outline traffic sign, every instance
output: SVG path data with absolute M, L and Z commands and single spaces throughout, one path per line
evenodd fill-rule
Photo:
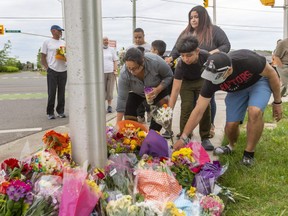
M 8 33 L 21 33 L 21 30 L 6 30 L 5 28 L 5 32 Z

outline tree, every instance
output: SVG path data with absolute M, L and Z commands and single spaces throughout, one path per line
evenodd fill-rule
M 0 66 L 4 66 L 6 62 L 8 59 L 9 50 L 11 49 L 11 42 L 9 39 L 8 42 L 4 44 L 4 46 L 2 50 L 0 50 Z

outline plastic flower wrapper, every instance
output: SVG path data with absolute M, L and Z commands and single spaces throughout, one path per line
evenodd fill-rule
M 187 147 L 183 147 L 183 148 L 173 152 L 171 158 L 173 164 L 171 167 L 172 172 L 175 173 L 177 179 L 179 183 L 184 188 L 189 190 L 192 185 L 195 174 L 194 168 L 195 169 L 199 165 L 194 158 L 193 150 L 191 148 Z
M 60 176 L 50 175 L 41 175 L 35 182 L 33 188 L 33 202 L 32 204 L 27 211 L 25 215 L 26 216 L 53 216 L 53 215 L 57 216 L 58 214 L 59 208 L 59 204 L 61 199 L 62 187 L 62 179 Z
M 237 192 L 235 188 L 227 187 L 221 185 L 217 182 L 215 185 L 213 193 L 219 196 L 224 202 L 225 203 L 230 200 L 231 201 L 234 203 L 239 200 L 244 201 L 246 201 L 250 199 L 250 197 L 248 197 L 238 192 Z M 218 191 L 218 193 L 215 192 Z M 216 187 L 216 191 L 215 189 Z
M 218 178 L 227 170 L 227 166 L 221 166 L 219 161 L 213 161 L 213 163 L 207 163 L 203 165 L 200 172 L 195 175 L 195 180 L 193 184 L 197 189 L 198 192 L 204 195 L 207 195 L 213 192 L 215 184 Z
M 203 196 L 200 200 L 201 211 L 201 215 L 208 216 L 221 216 L 222 212 L 223 212 L 224 208 L 225 207 L 223 202 L 219 196 L 212 194 L 208 194 L 210 195 Z
M 198 173 L 203 165 L 210 162 L 210 157 L 206 150 L 203 147 L 200 142 L 194 141 L 190 141 L 185 147 L 191 148 L 193 152 L 193 157 L 198 164 L 198 167 L 193 168 L 193 171 L 196 173 Z
M 168 157 L 171 155 L 171 151 L 168 145 L 168 141 L 155 131 L 151 129 L 142 143 L 139 154 L 141 157 L 145 154 L 150 155 L 154 157 Z
M 56 49 L 56 53 L 55 57 L 56 59 L 66 61 L 66 47 L 64 46 L 60 46 L 60 47 Z
M 177 208 L 175 204 L 172 202 L 167 202 L 163 213 L 163 216 L 186 216 L 187 214 L 183 211 L 182 210 Z
M 28 163 L 21 161 L 15 158 L 10 158 L 3 161 L 0 166 L 0 176 L 6 180 L 17 179 L 21 179 L 23 180 L 30 179 L 32 175 L 32 168 Z
M 59 212 L 59 216 L 74 216 L 76 211 L 77 204 L 81 189 L 86 178 L 87 172 L 80 168 L 81 167 L 74 168 L 70 168 L 66 167 L 68 168 L 64 168 L 63 177 L 63 182 L 62 193 Z
M 58 156 L 62 158 L 67 158 L 70 162 L 71 160 L 72 150 L 71 145 L 71 141 L 69 135 L 66 133 L 61 134 L 54 131 L 55 130 L 49 130 L 51 131 L 47 131 L 42 138 L 42 140 L 44 144 L 45 149 L 54 149 Z
M 5 204 L 1 206 L 0 213 L 0 215 L 6 216 L 19 215 L 24 215 L 32 201 L 33 198 L 31 190 L 32 190 L 31 182 L 28 179 L 26 182 L 19 180 L 12 180 L 6 189 L 6 195 L 1 197 L 5 202 Z
M 118 189 L 119 190 L 125 195 L 132 195 L 133 193 L 134 178 L 133 176 L 134 168 L 138 161 L 135 154 L 131 153 L 126 153 L 128 154 L 121 153 L 123 154 L 118 154 L 112 155 L 109 157 L 108 164 L 105 168 L 105 176 L 104 180 L 106 184 L 109 189 L 114 190 Z
M 159 209 L 163 209 L 163 202 L 174 201 L 178 197 L 182 189 L 178 182 L 175 178 L 169 167 L 169 165 L 165 162 L 161 162 L 157 165 L 154 160 L 153 164 L 146 164 L 150 162 L 141 160 L 137 166 L 139 168 L 135 171 L 136 175 L 135 186 L 134 192 L 136 193 L 138 192 L 145 197 L 145 201 L 153 201 L 157 205 Z
M 159 124 L 166 130 L 171 133 L 172 132 L 171 130 L 173 114 L 173 109 L 167 106 L 169 105 L 166 104 L 164 104 L 160 107 L 154 105 L 150 106 L 151 108 L 151 112 L 150 112 L 155 121 Z
M 108 151 L 111 154 L 124 153 L 128 153 L 139 152 L 142 143 L 147 134 L 147 128 L 143 125 L 137 122 L 129 120 L 124 120 L 117 123 L 117 127 L 107 126 L 106 129 L 106 136 Z
M 196 216 L 200 216 L 200 207 L 199 200 L 196 194 L 196 191 L 191 186 L 190 190 L 186 190 L 184 189 L 182 190 L 180 195 L 174 202 L 175 206 L 185 212 L 187 216 L 191 215 Z M 192 188 L 192 191 L 190 191 L 191 189 Z M 192 193 L 194 194 L 189 194 Z
M 34 172 L 44 173 L 45 174 L 62 175 L 63 169 L 63 165 L 61 160 L 54 150 L 54 149 L 46 149 L 35 153 L 31 158 L 30 164 Z

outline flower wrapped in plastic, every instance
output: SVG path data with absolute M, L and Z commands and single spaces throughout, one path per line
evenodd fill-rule
M 186 213 L 180 209 L 179 210 L 173 202 L 167 202 L 163 213 L 163 216 L 186 216 Z
M 104 180 L 108 189 L 113 190 L 117 190 L 121 191 L 123 195 L 132 195 L 133 193 L 134 178 L 133 176 L 134 168 L 138 161 L 135 154 L 131 153 L 123 154 L 125 153 L 121 154 L 110 155 L 107 166 L 105 166 L 105 176 Z
M 10 158 L 3 161 L 0 166 L 1 177 L 4 177 L 5 180 L 18 179 L 27 180 L 25 179 L 30 179 L 32 175 L 32 167 L 27 163 L 19 160 L 15 158 Z
M 154 157 L 168 157 L 171 155 L 171 151 L 168 144 L 167 140 L 160 135 L 160 134 L 155 131 L 151 129 L 142 143 L 139 154 L 141 157 L 145 154 L 150 155 Z
M 62 179 L 60 176 L 50 175 L 41 175 L 35 182 L 33 188 L 33 202 L 32 204 L 27 211 L 25 215 L 26 216 L 58 216 L 60 202 L 61 198 L 62 188 Z
M 210 195 L 203 196 L 200 201 L 200 204 L 202 211 L 201 210 L 201 215 L 210 216 L 221 216 L 222 212 L 223 212 L 224 208 L 225 207 L 223 202 L 219 196 L 212 194 L 208 194 Z
M 213 161 L 213 163 L 205 163 L 202 167 L 200 171 L 200 172 L 195 175 L 195 180 L 193 184 L 197 189 L 197 193 L 198 192 L 204 195 L 208 195 L 211 193 L 213 193 L 215 184 L 218 178 L 227 170 L 227 166 L 221 166 L 220 162 L 218 161 Z
M 177 179 L 180 185 L 184 188 L 189 189 L 192 185 L 195 174 L 195 170 L 194 169 L 199 165 L 194 158 L 192 149 L 188 147 L 184 147 L 174 152 L 173 151 L 171 161 L 172 159 L 173 164 L 171 167 L 172 172 L 175 173 Z
M 150 163 L 148 159 L 143 159 L 139 161 L 137 166 L 136 175 L 135 192 L 138 192 L 145 197 L 145 201 L 152 201 L 157 204 L 159 209 L 162 209 L 164 203 L 170 201 L 174 201 L 179 195 L 182 189 L 178 182 L 171 171 L 168 162 L 165 160 L 154 161 L 156 160 L 154 158 Z
M 63 169 L 63 165 L 61 160 L 54 150 L 54 149 L 46 149 L 35 153 L 31 158 L 30 164 L 34 172 L 37 172 L 45 174 L 62 175 Z
M 111 200 L 108 204 L 106 208 L 107 215 L 110 216 L 128 216 L 126 215 L 133 216 L 151 216 L 162 215 L 160 211 L 150 202 L 137 202 L 133 205 L 132 198 L 130 195 L 125 195 L 116 200 Z
M 63 186 L 60 207 L 59 216 L 89 216 L 95 207 L 101 195 L 101 192 L 98 186 L 94 181 L 86 179 L 88 173 L 82 169 L 78 168 L 65 168 L 64 171 Z
M 64 46 L 60 46 L 60 47 L 56 49 L 56 53 L 55 57 L 56 59 L 66 61 L 66 47 Z
M 137 122 L 129 120 L 125 120 L 118 122 L 117 127 L 107 126 L 106 129 L 106 136 L 108 151 L 110 154 L 121 153 L 128 153 L 139 152 L 141 146 L 143 141 L 147 134 L 147 128 L 143 125 Z
M 160 107 L 159 107 L 155 105 L 150 106 L 151 108 L 151 112 L 150 112 L 155 121 L 159 124 L 166 130 L 171 133 L 172 122 L 173 114 L 173 109 L 166 104 L 164 104 Z
M 68 134 L 66 133 L 61 134 L 54 131 L 55 130 L 49 130 L 51 131 L 47 131 L 42 138 L 42 140 L 45 146 L 43 147 L 46 149 L 54 149 L 57 154 L 59 155 L 59 157 L 68 159 L 70 162 L 72 153 L 71 143 L 71 140 Z

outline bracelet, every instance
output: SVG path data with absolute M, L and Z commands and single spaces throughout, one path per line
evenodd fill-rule
M 183 144 L 188 144 L 190 141 L 189 137 L 183 138 L 185 137 L 180 137 L 180 139 L 185 143 Z
M 278 104 L 282 104 L 282 100 L 279 102 L 275 102 L 274 100 L 273 104 L 280 105 Z

